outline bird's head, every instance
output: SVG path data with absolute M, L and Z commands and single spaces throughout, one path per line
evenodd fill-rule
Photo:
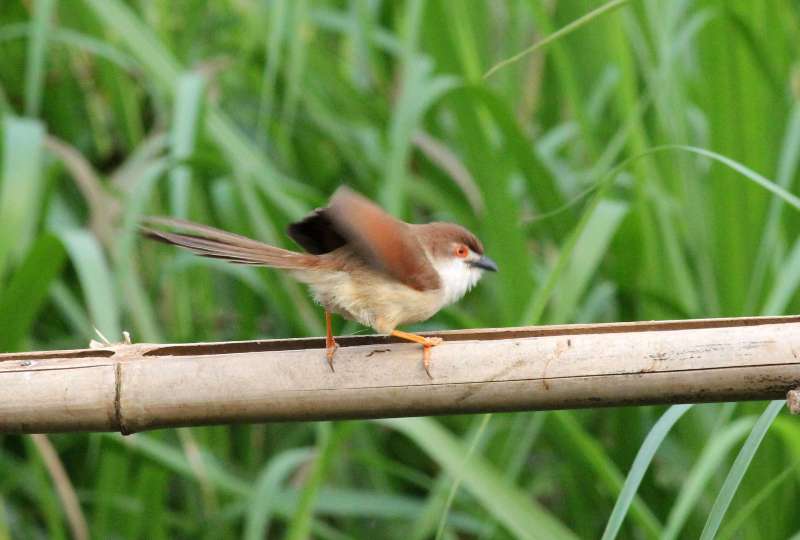
M 498 267 L 494 261 L 484 254 L 483 245 L 476 236 L 463 227 L 451 223 L 435 222 L 423 225 L 413 225 L 417 230 L 417 237 L 428 255 L 434 267 L 439 274 L 444 292 L 444 304 L 449 304 L 458 300 L 478 282 L 485 271 L 498 272 Z

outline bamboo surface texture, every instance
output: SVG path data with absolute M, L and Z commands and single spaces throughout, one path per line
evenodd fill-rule
M 249 422 L 371 418 L 444 414 L 785 398 L 790 390 L 800 387 L 800 317 L 773 317 L 464 330 L 435 333 L 446 341 L 432 350 L 432 380 L 424 373 L 419 345 L 392 341 L 383 336 L 341 336 L 333 373 L 328 367 L 321 338 L 171 345 L 147 344 L 120 345 L 100 349 L 0 354 L 0 433 L 27 433 L 78 431 L 119 431 L 129 433 L 163 427 Z

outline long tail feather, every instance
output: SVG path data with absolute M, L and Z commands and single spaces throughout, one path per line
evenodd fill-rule
M 246 237 L 207 226 L 177 219 L 152 217 L 142 221 L 148 224 L 185 230 L 192 234 L 168 232 L 140 225 L 140 233 L 147 238 L 187 249 L 200 256 L 225 260 L 236 264 L 256 265 L 287 269 L 305 269 L 317 264 L 317 256 L 299 253 L 268 245 Z

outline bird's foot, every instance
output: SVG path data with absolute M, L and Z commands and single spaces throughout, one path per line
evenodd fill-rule
M 339 347 L 338 343 L 337 343 L 333 337 L 329 337 L 331 338 L 326 338 L 326 355 L 329 366 L 332 372 L 336 372 L 335 371 L 333 362 L 335 354 Z
M 425 337 L 410 333 L 397 330 L 393 330 L 390 335 L 409 341 L 421 344 L 423 347 L 423 366 L 429 378 L 433 379 L 430 371 L 431 355 L 430 349 L 442 343 L 443 339 L 439 337 Z
M 442 343 L 444 339 L 437 337 L 430 338 L 426 338 L 426 341 L 423 345 L 423 366 L 429 378 L 433 380 L 430 370 L 430 358 L 431 354 L 430 349 Z
M 331 372 L 335 372 L 333 361 L 338 345 L 333 336 L 332 329 L 331 315 L 329 311 L 324 311 L 326 326 L 326 355 Z

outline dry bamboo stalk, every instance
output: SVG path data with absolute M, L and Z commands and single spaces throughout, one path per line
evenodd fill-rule
M 97 349 L 0 355 L 0 432 L 27 433 L 74 431 L 118 431 L 129 433 L 162 427 L 246 422 L 385 417 L 502 411 L 783 398 L 792 388 L 800 388 L 800 316 L 512 328 L 442 332 L 445 342 L 432 351 L 432 381 L 423 370 L 418 345 L 391 342 L 382 336 L 341 337 L 334 374 L 328 369 L 321 338 L 176 345 L 134 344 Z

